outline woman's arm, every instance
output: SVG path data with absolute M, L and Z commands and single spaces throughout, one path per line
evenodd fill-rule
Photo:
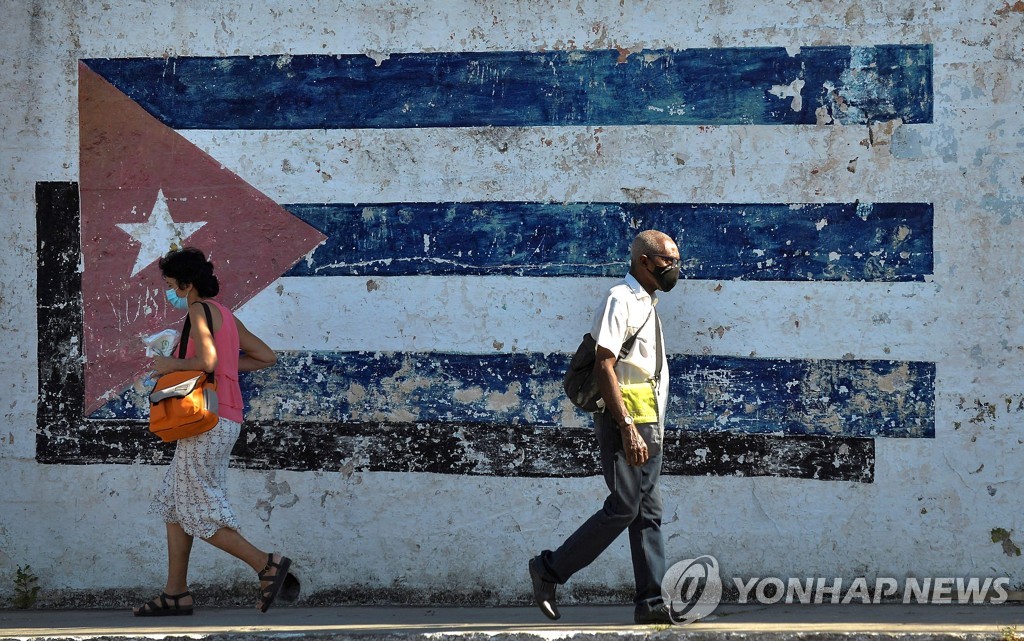
M 207 372 L 213 372 L 217 364 L 217 355 L 212 333 L 212 329 L 207 322 L 206 315 L 202 305 L 193 304 L 189 308 L 189 313 L 191 326 L 189 337 L 195 347 L 195 356 L 188 358 L 180 359 L 172 357 L 155 356 L 153 360 L 155 374 L 162 375 L 175 371 L 194 370 L 201 370 Z
M 277 362 L 276 354 L 259 338 L 250 332 L 240 320 L 236 318 L 236 325 L 238 329 L 240 348 L 244 353 L 239 359 L 239 371 L 244 372 L 262 369 L 272 366 Z

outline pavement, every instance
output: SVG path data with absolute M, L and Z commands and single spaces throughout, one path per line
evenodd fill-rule
M 1010 603 L 998 605 L 926 605 L 879 604 L 757 605 L 721 604 L 712 615 L 695 623 L 679 626 L 633 626 L 631 606 L 563 606 L 561 620 L 548 622 L 535 607 L 280 607 L 262 615 L 253 609 L 225 608 L 197 608 L 193 617 L 136 618 L 129 610 L 0 610 L 0 639 L 115 639 L 119 641 L 176 637 L 237 641 L 272 637 L 324 641 L 389 639 L 403 641 L 464 636 L 497 640 L 558 639 L 577 637 L 582 641 L 629 641 L 634 638 L 681 639 L 699 641 L 786 640 L 871 640 L 992 639 L 1002 641 L 1024 641 L 1024 604 Z

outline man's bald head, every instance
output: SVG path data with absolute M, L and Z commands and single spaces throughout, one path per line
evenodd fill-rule
M 653 229 L 640 232 L 635 238 L 631 245 L 631 265 L 636 265 L 641 256 L 664 255 L 668 253 L 670 247 L 674 247 L 675 244 L 671 237 L 664 233 Z
M 631 245 L 631 257 L 630 272 L 647 292 L 653 294 L 655 290 L 669 291 L 678 280 L 680 254 L 677 246 L 673 239 L 665 233 L 655 230 L 647 230 L 638 234 Z

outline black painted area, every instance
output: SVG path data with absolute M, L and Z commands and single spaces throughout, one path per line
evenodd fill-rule
M 79 187 L 77 182 L 37 182 L 36 187 L 37 254 L 38 405 L 37 411 L 36 460 L 41 463 L 74 464 L 123 460 L 125 451 L 138 451 L 144 445 L 151 461 L 169 461 L 173 448 L 154 441 L 146 424 L 136 420 L 113 420 L 100 423 L 84 420 L 83 306 L 82 302 Z
M 472 424 L 276 423 L 247 423 L 234 450 L 233 465 L 244 469 L 343 472 L 400 472 L 509 477 L 586 477 L 600 474 L 596 441 L 590 428 L 538 428 Z M 831 481 L 874 482 L 874 439 L 807 436 L 751 435 L 722 432 L 695 433 L 669 429 L 665 438 L 664 475 L 694 476 L 785 477 Z M 160 464 L 169 461 L 170 449 L 149 436 L 144 422 L 97 420 L 82 420 L 41 452 L 40 462 L 70 464 Z
M 54 462 L 48 453 L 60 449 L 73 425 L 81 419 L 84 407 L 83 336 L 83 313 L 80 265 L 80 204 L 77 182 L 38 182 L 35 188 L 37 236 L 37 329 L 38 396 L 36 451 L 39 462 Z
M 245 426 L 252 438 L 242 439 L 235 451 L 239 466 L 276 469 L 339 471 L 399 471 L 511 477 L 581 477 L 601 474 L 596 441 L 591 428 L 534 428 L 514 426 L 439 424 L 297 424 L 265 423 Z M 750 435 L 721 432 L 696 433 L 668 429 L 665 436 L 664 475 L 707 476 L 772 476 L 837 481 L 874 482 L 874 443 L 873 439 L 805 436 Z

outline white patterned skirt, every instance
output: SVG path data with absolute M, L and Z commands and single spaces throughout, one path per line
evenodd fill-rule
M 153 501 L 150 512 L 157 514 L 167 523 L 178 523 L 187 534 L 204 539 L 211 537 L 223 526 L 238 530 L 239 522 L 228 501 L 226 491 L 226 477 L 232 449 L 239 436 L 241 424 L 222 417 L 213 429 L 197 436 L 178 440 L 172 461 L 165 475 L 162 486 Z

